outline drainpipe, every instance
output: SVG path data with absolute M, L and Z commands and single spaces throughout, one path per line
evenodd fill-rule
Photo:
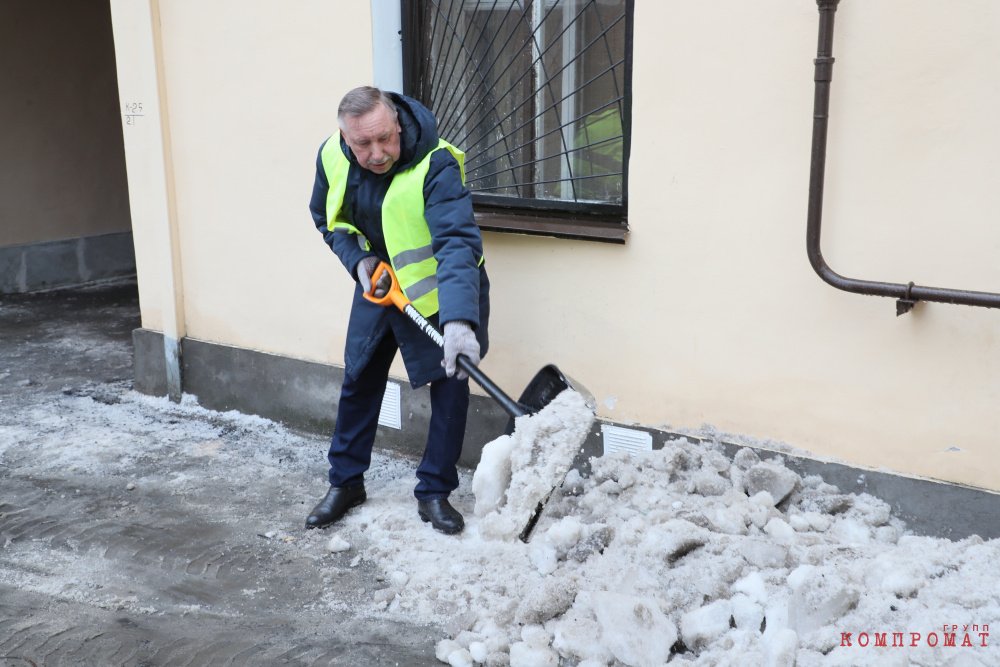
M 1000 294 L 919 286 L 911 282 L 905 284 L 880 282 L 848 278 L 840 275 L 829 267 L 822 255 L 820 243 L 830 92 L 834 59 L 832 53 L 834 18 L 839 0 L 817 0 L 819 12 L 819 32 L 817 56 L 815 60 L 815 94 L 808 209 L 807 240 L 807 252 L 812 267 L 824 281 L 836 288 L 848 292 L 893 298 L 897 299 L 897 316 L 909 312 L 918 301 L 926 301 L 995 308 L 1000 308 Z

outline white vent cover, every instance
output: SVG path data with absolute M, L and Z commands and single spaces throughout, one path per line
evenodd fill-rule
M 400 385 L 389 381 L 386 386 L 386 390 L 384 394 L 379 415 L 378 424 L 384 426 L 397 429 L 401 429 L 401 410 Z
M 648 432 L 604 424 L 602 428 L 604 455 L 620 451 L 624 451 L 632 455 L 645 451 L 652 451 L 652 435 Z

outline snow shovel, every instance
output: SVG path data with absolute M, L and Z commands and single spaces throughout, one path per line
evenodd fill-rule
M 546 365 L 535 374 L 517 401 L 513 400 L 465 355 L 458 355 L 456 362 L 486 393 L 498 403 L 510 417 L 506 433 L 513 433 L 515 418 L 537 413 L 550 403 L 557 395 L 566 389 L 580 390 L 553 364 Z M 382 261 L 373 271 L 370 282 L 373 290 L 383 272 L 388 272 L 391 282 L 388 292 L 381 298 L 367 292 L 363 295 L 366 300 L 381 306 L 394 305 L 410 319 L 430 338 L 440 347 L 444 346 L 443 336 L 428 320 L 421 315 L 402 291 L 391 266 Z M 518 537 L 526 544 L 551 492 L 538 505 Z M 590 394 L 584 389 L 581 393 Z

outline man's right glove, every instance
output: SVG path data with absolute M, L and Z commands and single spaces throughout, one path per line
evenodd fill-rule
M 448 377 L 454 376 L 459 380 L 467 379 L 468 375 L 465 371 L 457 367 L 457 355 L 462 354 L 468 357 L 472 363 L 477 365 L 480 361 L 480 345 L 469 323 L 462 320 L 454 320 L 444 324 L 443 336 L 444 340 L 444 358 L 441 363 L 445 368 Z
M 372 274 L 381 261 L 377 256 L 372 255 L 362 259 L 358 264 L 356 270 L 358 278 L 364 293 L 368 293 L 377 298 L 380 298 L 386 295 L 391 285 L 391 279 L 388 271 L 383 272 L 375 286 L 374 292 L 372 291 L 371 280 Z

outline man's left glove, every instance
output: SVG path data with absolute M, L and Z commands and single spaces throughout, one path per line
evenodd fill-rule
M 383 272 L 372 290 L 371 277 L 381 260 L 376 256 L 372 255 L 364 258 L 358 263 L 356 271 L 363 291 L 377 298 L 381 298 L 387 294 L 391 285 L 391 279 L 388 271 Z
M 460 320 L 445 322 L 443 331 L 444 343 L 444 358 L 441 363 L 445 368 L 447 376 L 462 380 L 466 379 L 468 375 L 465 371 L 457 367 L 457 355 L 462 354 L 469 358 L 472 363 L 477 365 L 480 361 L 480 345 L 469 322 Z

